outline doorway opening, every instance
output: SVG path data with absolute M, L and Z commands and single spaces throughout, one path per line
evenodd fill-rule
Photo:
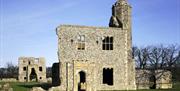
M 80 71 L 79 74 L 80 80 L 78 84 L 78 91 L 86 91 L 86 73 L 84 71 Z
M 149 79 L 150 83 L 150 89 L 156 89 L 156 79 L 155 75 L 152 75 L 152 77 L 151 75 Z
M 30 81 L 36 81 L 37 83 L 37 75 L 34 68 L 31 68 L 30 79 Z

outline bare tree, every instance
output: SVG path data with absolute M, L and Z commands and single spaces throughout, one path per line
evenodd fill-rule
M 12 64 L 12 62 L 8 62 L 6 63 L 7 69 L 6 68 L 7 72 L 6 74 L 8 75 L 5 77 L 10 78 L 17 78 L 18 74 L 18 67 Z
M 133 47 L 132 49 L 133 51 L 132 55 L 136 62 L 136 68 L 143 69 L 148 69 L 152 71 L 151 75 L 159 74 L 159 77 L 156 77 L 156 79 L 160 78 L 163 74 L 165 71 L 170 70 L 172 72 L 173 80 L 177 80 L 180 81 L 179 77 L 180 73 L 180 46 L 178 45 L 171 45 L 167 46 L 161 45 L 157 45 L 155 46 L 148 46 L 141 48 L 137 47 Z M 159 70 L 160 69 L 162 70 Z M 157 71 L 158 70 L 160 71 Z
M 162 69 L 165 65 L 166 64 L 165 61 L 167 54 L 168 56 L 167 50 L 164 46 L 163 48 L 163 45 L 159 45 L 161 46 L 151 46 L 150 50 L 149 61 L 151 68 L 156 69 Z
M 172 45 L 167 48 L 167 52 L 166 59 L 165 60 L 167 65 L 165 65 L 169 68 L 175 67 L 177 64 L 179 60 L 180 62 L 180 46 L 174 45 Z
M 136 50 L 136 54 L 135 58 L 137 65 L 137 67 L 141 69 L 145 69 L 147 67 L 147 63 L 149 58 L 149 47 L 144 47 L 146 48 L 139 48 L 141 49 L 137 48 Z

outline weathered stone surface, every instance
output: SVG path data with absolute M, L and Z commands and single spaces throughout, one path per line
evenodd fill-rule
M 46 91 L 40 87 L 34 87 L 29 91 Z
M 0 80 L 2 82 L 17 82 L 17 79 L 13 78 L 2 78 L 4 79 Z
M 61 75 L 60 76 L 61 84 L 59 89 L 62 90 L 75 91 L 79 91 L 78 89 L 89 91 L 106 90 L 136 90 L 135 73 L 135 64 L 133 59 L 131 55 L 132 49 L 131 50 L 132 45 L 131 32 L 131 8 L 125 0 L 119 0 L 114 6 L 113 12 L 112 19 L 110 23 L 112 22 L 112 26 L 108 27 L 91 27 L 87 26 L 67 25 L 62 25 L 57 27 L 58 43 L 58 55 L 60 62 L 60 71 Z M 113 50 L 104 50 L 103 47 L 104 42 L 103 41 L 107 38 L 113 38 L 113 44 Z M 105 79 L 105 70 L 111 73 L 113 79 L 107 82 L 113 82 L 108 84 L 102 79 Z M 83 46 L 79 41 L 83 42 Z M 109 45 L 106 48 L 111 45 Z
M 20 57 L 19 60 L 19 74 L 18 78 L 20 82 L 27 82 L 34 81 L 43 82 L 47 82 L 46 75 L 46 71 L 45 58 L 41 57 L 40 58 L 28 57 Z
M 51 87 L 50 89 L 47 90 L 50 91 L 64 91 L 62 90 L 61 90 L 59 86 L 55 87 Z
M 13 89 L 11 87 L 9 83 L 5 83 L 1 85 L 0 86 L 0 91 L 13 91 Z
M 127 29 L 131 27 L 131 19 L 130 21 L 131 17 L 131 7 L 127 2 L 126 0 L 118 0 L 112 7 L 112 15 L 110 19 L 109 26 L 110 27 L 114 27 Z
M 9 83 L 5 83 L 3 86 L 3 88 L 9 88 L 10 87 Z

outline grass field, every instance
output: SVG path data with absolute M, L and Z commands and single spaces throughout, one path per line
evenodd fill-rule
M 51 84 L 45 83 L 41 83 L 33 82 L 27 83 L 15 82 L 11 82 L 9 83 L 10 85 L 13 89 L 13 91 L 28 91 L 33 87 L 41 87 L 45 89 L 49 89 L 47 88 L 51 87 Z M 0 84 L 4 84 L 4 82 L 0 82 Z
M 43 83 L 32 82 L 28 83 L 12 82 L 9 83 L 10 85 L 13 89 L 13 91 L 28 91 L 33 87 L 41 87 L 45 89 L 49 89 L 47 88 L 51 87 L 51 84 Z M 159 89 L 153 90 L 155 89 L 151 90 L 153 89 L 147 90 L 136 90 L 139 91 L 180 91 L 180 83 L 176 83 L 174 84 L 172 89 L 167 89 L 163 90 Z M 2 82 L 0 82 L 0 84 L 5 84 Z

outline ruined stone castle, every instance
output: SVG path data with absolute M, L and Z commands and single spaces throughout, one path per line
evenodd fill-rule
M 112 6 L 112 15 L 110 20 L 109 27 L 93 27 L 89 26 L 69 25 L 62 25 L 58 26 L 56 31 L 58 38 L 58 54 L 60 65 L 59 64 L 60 76 L 61 81 L 60 88 L 62 91 L 86 91 L 109 90 L 136 90 L 135 73 L 135 65 L 134 61 L 131 56 L 132 39 L 131 32 L 131 7 L 126 0 L 119 0 Z
M 125 90 L 148 89 L 165 89 L 172 88 L 172 84 L 171 80 L 172 76 L 170 71 L 163 69 L 139 69 L 135 70 L 135 62 L 132 58 L 132 49 L 131 18 L 131 7 L 126 0 L 118 0 L 112 7 L 112 15 L 109 23 L 109 27 L 94 27 L 90 26 L 70 25 L 62 25 L 58 26 L 56 31 L 58 38 L 58 56 L 59 62 L 53 64 L 52 71 L 52 83 L 54 87 L 49 88 L 48 91 L 90 91 L 121 90 Z M 19 57 L 19 76 L 18 78 L 20 82 L 29 82 L 33 81 L 42 82 L 47 82 L 46 75 L 46 71 L 45 60 L 44 58 L 24 57 Z M 39 87 L 35 87 L 30 91 L 46 91 Z
M 18 61 L 19 60 L 18 66 L 19 64 L 19 73 L 18 78 L 19 82 L 30 82 L 34 81 L 39 82 L 44 82 L 48 81 L 46 79 L 46 70 L 45 59 L 41 57 L 40 58 L 28 57 L 19 57 Z

